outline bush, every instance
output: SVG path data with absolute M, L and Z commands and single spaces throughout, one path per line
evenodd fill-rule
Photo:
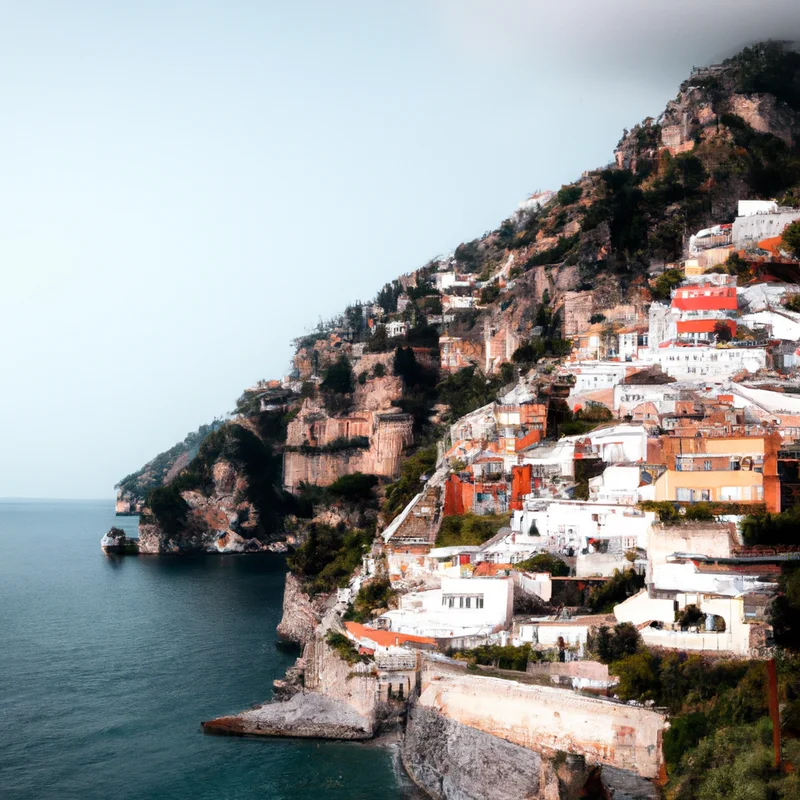
M 556 556 L 549 553 L 540 553 L 516 564 L 515 569 L 525 572 L 546 572 L 555 577 L 569 576 L 570 567 L 561 559 Z M 539 535 L 537 531 L 534 535 Z
M 622 572 L 615 570 L 613 576 L 602 584 L 591 590 L 589 598 L 589 606 L 596 613 L 613 613 L 614 606 L 640 591 L 644 586 L 644 577 L 638 574 L 632 569 L 627 569 Z
M 403 462 L 399 479 L 387 487 L 383 509 L 387 522 L 391 521 L 421 490 L 421 476 L 427 473 L 431 474 L 435 469 L 437 458 L 437 449 L 435 443 L 410 456 Z
M 642 641 L 637 629 L 629 623 L 621 623 L 610 629 L 606 626 L 602 626 L 598 629 L 593 646 L 599 660 L 604 663 L 609 664 L 615 661 L 615 667 L 621 668 L 617 662 L 638 652 L 642 646 Z
M 333 630 L 329 630 L 326 635 L 326 642 L 337 654 L 342 660 L 352 666 L 358 663 L 365 663 L 369 661 L 368 657 L 359 654 L 358 649 L 354 643 L 346 636 Z
M 469 513 L 467 514 L 444 517 L 436 541 L 436 547 L 442 547 L 460 545 L 478 545 L 482 544 L 496 534 L 500 528 L 508 525 L 510 521 L 510 514 L 494 515 L 477 515 Z
M 330 392 L 341 394 L 348 394 L 353 392 L 354 388 L 353 374 L 349 360 L 345 355 L 341 355 L 327 370 L 321 388 Z
M 327 487 L 326 491 L 331 497 L 354 503 L 361 502 L 374 499 L 374 488 L 379 484 L 379 478 L 375 475 L 357 472 L 347 475 L 343 475 Z
M 311 594 L 333 591 L 337 587 L 346 586 L 355 568 L 361 564 L 362 556 L 371 544 L 373 535 L 363 530 L 345 530 L 343 526 L 335 527 L 313 523 L 309 527 L 309 533 L 306 542 L 287 558 L 287 563 L 290 569 L 302 579 L 305 588 Z
M 683 273 L 677 269 L 669 269 L 664 272 L 657 278 L 651 286 L 651 294 L 654 300 L 666 301 L 670 300 L 672 291 L 682 283 L 684 279 Z
M 498 645 L 482 645 L 476 648 L 457 651 L 453 656 L 459 660 L 465 660 L 472 664 L 478 664 L 503 669 L 526 672 L 528 662 L 535 662 L 541 659 L 540 654 L 532 649 L 530 643 L 520 646 L 508 645 L 504 646 Z
M 483 305 L 487 305 L 493 303 L 500 295 L 500 287 L 496 281 L 481 290 L 480 299 L 480 303 Z
M 569 186 L 564 186 L 558 191 L 557 196 L 558 203 L 563 206 L 573 205 L 582 196 L 582 190 L 580 186 L 574 184 Z
M 498 391 L 501 387 L 501 382 L 495 377 L 488 377 L 474 367 L 466 367 L 451 375 L 437 385 L 439 401 L 448 405 L 454 418 L 459 418 L 494 400 Z
M 388 579 L 380 578 L 365 583 L 361 586 L 352 606 L 344 616 L 344 620 L 350 620 L 360 623 L 368 622 L 372 617 L 375 610 L 388 608 L 396 600 L 397 592 L 392 588 Z
M 562 262 L 570 251 L 579 243 L 580 235 L 576 234 L 569 237 L 560 236 L 556 245 L 552 248 L 540 252 L 530 257 L 527 261 L 525 267 L 528 269 L 534 266 L 556 264 Z

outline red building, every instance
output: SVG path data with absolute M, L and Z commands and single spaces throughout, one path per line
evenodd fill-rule
M 671 304 L 673 308 L 683 311 L 736 311 L 738 308 L 737 291 L 735 287 L 720 287 L 707 284 L 696 286 L 684 286 L 676 289 Z

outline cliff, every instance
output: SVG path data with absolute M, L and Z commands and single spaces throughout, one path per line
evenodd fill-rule
M 283 537 L 283 513 L 294 509 L 293 498 L 280 490 L 280 460 L 271 438 L 275 420 L 272 415 L 263 414 L 254 419 L 240 418 L 225 424 L 205 439 L 190 466 L 168 485 L 151 489 L 139 523 L 140 553 L 175 553 L 204 551 L 233 552 L 251 552 L 260 550 Z
M 303 646 L 307 644 L 313 639 L 314 633 L 330 603 L 328 595 L 316 596 L 313 600 L 304 592 L 300 579 L 292 573 L 287 573 L 283 601 L 283 611 L 281 620 L 277 627 L 278 636 L 282 639 Z

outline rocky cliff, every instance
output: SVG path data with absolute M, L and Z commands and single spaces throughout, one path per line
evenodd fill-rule
M 253 552 L 264 549 L 283 536 L 282 514 L 293 509 L 293 499 L 280 490 L 280 457 L 276 452 L 271 436 L 274 420 L 269 414 L 254 418 L 239 418 L 224 425 L 206 438 L 192 463 L 171 483 L 151 490 L 139 524 L 140 552 L 172 554 L 203 551 L 232 552 Z
M 300 579 L 292 573 L 287 573 L 283 602 L 283 611 L 281 620 L 277 627 L 277 633 L 281 639 L 303 646 L 307 644 L 313 639 L 315 631 L 332 601 L 327 595 L 319 595 L 312 599 L 304 592 Z

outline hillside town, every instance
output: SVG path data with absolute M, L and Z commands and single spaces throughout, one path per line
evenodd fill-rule
M 490 323 L 470 338 L 446 334 L 460 313 L 479 307 L 494 287 L 500 298 L 515 287 L 506 269 L 480 282 L 447 258 L 411 277 L 389 312 L 378 304 L 362 305 L 297 355 L 295 373 L 282 386 L 300 393 L 309 382 L 321 385 L 321 368 L 346 352 L 356 373 L 385 362 L 389 382 L 390 361 L 368 351 L 376 338 L 388 340 L 387 353 L 409 344 L 408 290 L 442 310 L 426 320 L 442 326 L 438 368 L 443 376 L 469 368 L 503 376 L 496 398 L 445 425 L 431 473 L 421 475 L 417 492 L 385 526 L 347 587 L 338 589 L 338 609 L 346 621 L 335 624 L 360 655 L 377 660 L 380 691 L 401 700 L 414 691 L 420 668 L 419 651 L 470 659 L 483 648 L 527 648 L 527 673 L 602 695 L 614 694 L 615 680 L 597 659 L 598 637 L 631 628 L 647 647 L 722 657 L 767 659 L 774 645 L 766 610 L 777 592 L 781 566 L 800 557 L 800 546 L 753 544 L 742 525 L 752 515 L 778 514 L 794 508 L 800 487 L 800 361 L 800 263 L 785 250 L 782 232 L 800 217 L 800 210 L 765 201 L 741 200 L 735 223 L 695 232 L 683 261 L 664 265 L 649 277 L 650 286 L 669 286 L 663 297 L 653 302 L 599 307 L 592 292 L 565 292 L 555 307 L 567 348 L 561 358 L 529 359 L 527 342 Z M 312 447 L 361 435 L 365 446 L 351 471 L 380 472 L 388 462 L 368 457 L 377 437 L 383 460 L 407 447 L 412 435 L 412 417 L 389 407 L 332 421 L 309 399 L 290 426 L 289 442 Z M 347 621 L 348 611 L 374 582 L 389 582 L 390 607 L 374 608 L 367 620 Z M 299 449 L 286 454 L 286 476 L 295 475 Z M 302 474 L 320 476 L 319 452 Z M 433 348 L 413 347 L 419 360 L 433 358 Z M 480 530 L 479 541 L 463 532 L 471 525 Z M 393 443 L 386 426 L 403 429 Z M 303 482 L 284 477 L 293 489 Z

